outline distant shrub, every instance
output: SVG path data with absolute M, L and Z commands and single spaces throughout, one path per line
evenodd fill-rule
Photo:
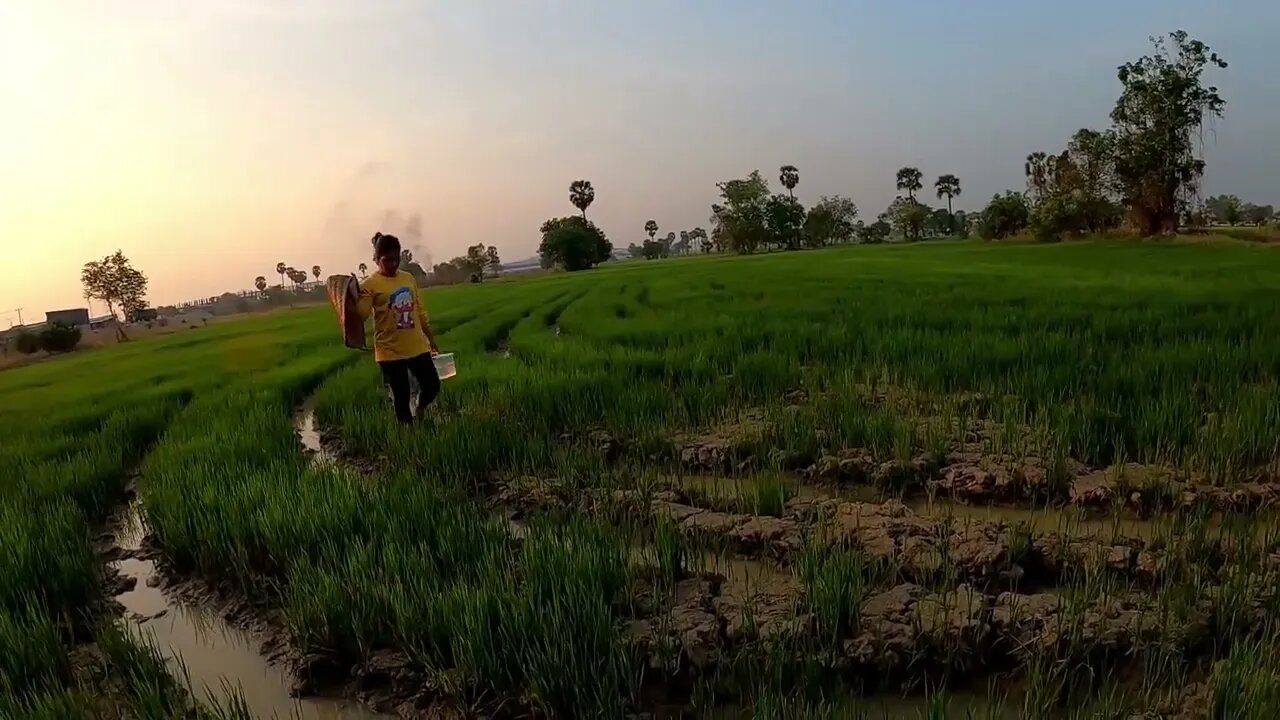
M 1033 235 L 1041 242 L 1055 242 L 1060 240 L 1067 234 L 1080 232 L 1083 228 L 1080 222 L 1080 213 L 1072 196 L 1068 195 L 1060 195 L 1043 199 L 1036 205 L 1029 218 L 1029 225 Z
M 1253 227 L 1241 226 L 1228 227 L 1216 226 L 1208 229 L 1208 233 L 1249 242 L 1280 242 L 1280 227 L 1272 226 Z
M 18 334 L 15 343 L 15 347 L 20 353 L 27 354 L 33 354 L 41 349 L 40 337 L 33 333 L 23 331 Z
M 64 353 L 75 349 L 81 340 L 82 334 L 78 327 L 62 323 L 52 323 L 40 333 L 38 340 L 40 347 L 50 353 Z
M 1020 193 L 1007 190 L 1004 195 L 994 195 L 991 201 L 983 212 L 979 225 L 979 233 L 984 239 L 1000 239 L 1014 235 L 1026 229 L 1030 220 L 1030 208 L 1026 198 Z
M 886 222 L 882 220 L 877 220 L 876 222 L 858 226 L 855 231 L 858 242 L 866 244 L 876 244 L 883 243 L 889 236 L 891 232 L 891 226 Z

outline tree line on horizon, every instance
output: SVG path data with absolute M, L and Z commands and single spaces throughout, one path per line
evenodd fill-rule
M 957 174 L 939 174 L 932 186 L 938 200 L 946 199 L 946 208 L 932 208 L 918 198 L 926 180 L 919 167 L 900 168 L 894 184 L 900 194 L 871 222 L 860 221 L 858 206 L 846 196 L 824 196 L 808 210 L 794 197 L 800 171 L 791 164 L 779 168 L 779 181 L 786 193 L 774 193 L 758 170 L 745 177 L 717 183 L 720 198 L 711 206 L 711 231 L 695 228 L 658 237 L 660 226 L 653 218 L 644 223 L 645 240 L 627 245 L 630 257 L 652 259 L 698 251 L 748 254 L 763 250 L 792 250 L 847 242 L 880 243 L 895 234 L 907 241 L 976 235 L 990 240 L 1028 233 L 1042 242 L 1124 229 L 1142 236 L 1171 234 L 1183 229 L 1199 229 L 1216 222 L 1232 225 L 1243 222 L 1259 225 L 1280 220 L 1272 206 L 1247 204 L 1232 195 L 1199 200 L 1199 184 L 1206 166 L 1196 149 L 1206 121 L 1224 115 L 1226 103 L 1215 86 L 1204 83 L 1205 70 L 1227 68 L 1227 62 L 1206 45 L 1180 30 L 1152 39 L 1153 52 L 1117 68 L 1122 91 L 1110 116 L 1113 125 L 1105 130 L 1080 129 L 1061 152 L 1031 152 L 1022 164 L 1026 188 L 995 195 L 980 212 L 953 211 L 953 200 L 963 192 Z M 539 252 L 543 266 L 582 270 L 612 257 L 612 243 L 585 215 L 596 194 L 589 180 L 577 180 L 570 185 L 570 199 L 581 215 L 546 220 Z

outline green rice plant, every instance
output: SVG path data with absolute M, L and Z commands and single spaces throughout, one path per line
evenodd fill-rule
M 768 473 L 757 476 L 748 486 L 748 496 L 747 501 L 752 514 L 778 516 L 783 515 L 787 503 L 796 493 L 794 482 L 786 477 L 776 473 Z
M 71 665 L 63 646 L 62 634 L 53 620 L 35 606 L 14 611 L 0 610 L 0 698 L 16 698 L 29 697 L 62 689 L 71 679 Z
M 804 720 L 808 719 L 851 720 L 868 717 L 864 712 L 840 711 L 828 702 L 820 700 L 816 701 L 806 697 L 797 697 L 789 693 L 769 690 L 761 692 L 754 699 L 748 717 L 758 720 Z
M 97 586 L 96 561 L 87 543 L 84 519 L 70 502 L 61 501 L 38 504 L 33 507 L 14 504 L 0 505 L 0 540 L 9 551 L 0 565 L 0 611 L 39 610 L 79 623 L 82 614 L 94 601 Z
M 799 575 L 805 590 L 805 602 L 816 617 L 819 635 L 829 648 L 835 648 L 858 627 L 860 608 L 870 588 L 874 587 L 878 578 L 877 567 L 860 552 L 853 550 L 827 550 L 811 546 L 800 556 Z
M 653 535 L 658 567 L 658 577 L 665 583 L 672 584 L 683 577 L 685 570 L 685 560 L 686 554 L 681 533 L 673 521 L 665 517 L 658 520 L 655 526 Z
M 95 717 L 92 697 L 84 694 L 69 691 L 48 693 L 34 696 L 8 695 L 0 695 L 0 718 L 8 719 L 37 720 L 89 720 Z
M 1244 644 L 1238 647 L 1222 662 L 1215 666 L 1209 680 L 1210 698 L 1209 716 L 1226 720 L 1252 720 L 1270 717 L 1280 700 L 1280 670 L 1277 666 L 1273 638 Z
M 549 712 L 572 714 L 589 709 L 610 716 L 623 711 L 633 691 L 629 683 L 636 676 L 613 628 L 612 608 L 625 584 L 625 549 L 607 528 L 572 520 L 567 526 L 545 531 L 536 526 L 525 545 L 521 564 L 525 582 L 501 624 L 506 640 L 504 645 L 534 702 Z

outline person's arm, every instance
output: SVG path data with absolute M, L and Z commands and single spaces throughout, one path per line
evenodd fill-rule
M 356 282 L 356 305 L 357 311 L 362 320 L 367 320 L 372 313 L 373 305 L 373 294 L 362 284 Z M 354 274 L 352 277 L 354 281 Z
M 418 314 L 418 321 L 429 343 L 429 346 L 433 354 L 439 354 L 440 350 L 433 332 L 425 307 L 425 303 L 421 291 L 417 287 L 415 281 L 414 290 L 416 294 Z

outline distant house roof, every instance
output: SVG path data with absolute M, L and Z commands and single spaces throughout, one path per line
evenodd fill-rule
M 46 322 L 60 322 L 77 325 L 86 323 L 89 319 L 89 310 L 86 308 L 70 308 L 46 312 Z

